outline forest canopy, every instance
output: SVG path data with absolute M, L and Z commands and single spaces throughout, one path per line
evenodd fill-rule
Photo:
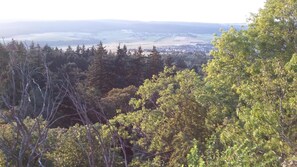
M 208 60 L 203 55 L 199 55 L 204 60 L 192 67 L 181 59 L 171 55 L 161 55 L 155 46 L 146 56 L 141 47 L 133 51 L 124 46 L 119 45 L 116 53 L 108 52 L 102 43 L 90 48 L 79 46 L 75 49 L 69 48 L 65 51 L 47 46 L 42 47 L 33 43 L 28 47 L 21 42 L 14 41 L 0 45 L 0 166 L 193 166 L 297 166 L 297 94 L 297 0 L 268 0 L 264 8 L 250 18 L 248 27 L 239 30 L 234 28 L 225 31 L 213 41 L 214 48 Z

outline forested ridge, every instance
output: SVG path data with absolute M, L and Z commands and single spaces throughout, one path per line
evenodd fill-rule
M 213 41 L 214 48 L 208 61 L 189 68 L 183 60 L 172 55 L 161 55 L 155 47 L 146 55 L 140 47 L 132 52 L 125 46 L 118 46 L 116 53 L 108 52 L 102 43 L 90 48 L 79 46 L 75 49 L 69 48 L 65 51 L 47 46 L 41 47 L 33 42 L 29 47 L 18 41 L 0 44 L 0 166 L 187 166 L 191 167 L 210 166 L 297 166 L 297 79 L 297 0 L 268 0 L 264 8 L 250 18 L 248 27 L 240 30 L 232 28 L 224 32 Z

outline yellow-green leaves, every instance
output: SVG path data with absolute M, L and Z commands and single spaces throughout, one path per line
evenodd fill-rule
M 231 29 L 223 33 L 221 37 L 217 38 L 214 42 L 215 49 L 212 54 L 214 58 L 208 64 L 205 68 L 207 75 L 205 79 L 208 92 L 212 95 L 213 102 L 210 107 L 208 115 L 210 123 L 217 125 L 217 131 L 220 132 L 221 142 L 225 145 L 226 149 L 222 156 L 223 158 L 227 158 L 231 161 L 237 161 L 236 156 L 242 157 L 242 162 L 232 162 L 231 166 L 270 166 L 279 165 L 287 157 L 292 155 L 296 146 L 296 128 L 297 114 L 296 110 L 297 72 L 297 57 L 296 53 L 297 45 L 297 31 L 296 27 L 297 19 L 297 2 L 294 0 L 268 0 L 264 9 L 260 10 L 259 14 L 253 16 L 247 30 L 239 30 Z M 248 161 L 245 161 L 246 156 L 250 156 Z
M 130 129 L 130 137 L 126 135 L 127 139 L 134 140 L 134 147 L 143 151 L 135 151 L 142 155 L 145 151 L 149 155 L 142 157 L 147 160 L 153 158 L 153 163 L 158 164 L 165 164 L 169 166 L 181 165 L 186 163 L 186 156 L 192 145 L 192 139 L 196 138 L 200 144 L 202 143 L 208 134 L 205 122 L 207 111 L 204 105 L 205 100 L 203 97 L 204 93 L 203 86 L 203 82 L 197 74 L 192 70 L 177 71 L 175 68 L 165 68 L 164 71 L 157 76 L 153 76 L 152 80 L 146 80 L 143 85 L 139 87 L 137 94 L 139 98 L 130 100 L 130 104 L 133 104 L 137 111 L 117 116 L 114 120 L 123 126 L 119 128 L 121 133 L 125 134 L 124 129 Z M 132 129 L 128 128 L 132 126 Z

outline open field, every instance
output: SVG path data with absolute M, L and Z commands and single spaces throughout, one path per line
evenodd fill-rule
M 151 47 L 154 46 L 161 47 L 187 45 L 192 45 L 210 43 L 214 34 L 220 34 L 220 29 L 227 29 L 231 26 L 227 24 L 194 23 L 172 22 L 148 22 L 126 21 L 100 20 L 102 21 L 59 21 L 37 22 L 0 23 L 0 35 L 6 43 L 7 42 L 13 39 L 23 41 L 28 45 L 33 41 L 42 45 L 48 44 L 53 47 L 59 47 L 64 48 L 68 46 L 84 45 L 89 46 L 97 44 L 101 41 L 105 45 L 111 50 L 113 50 L 120 44 L 126 44 L 128 48 L 134 49 L 141 45 L 145 49 L 153 48 Z M 237 25 L 238 29 L 241 25 Z

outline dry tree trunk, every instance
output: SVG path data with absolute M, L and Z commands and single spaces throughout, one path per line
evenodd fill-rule
M 94 162 L 95 158 L 94 150 L 92 146 L 96 144 L 92 142 L 98 142 L 93 140 L 92 135 L 96 137 L 98 139 L 102 154 L 105 166 L 110 167 L 114 166 L 115 156 L 115 151 L 112 150 L 112 148 L 117 146 L 119 141 L 121 149 L 124 154 L 124 162 L 126 167 L 128 166 L 127 156 L 126 156 L 124 148 L 124 143 L 117 132 L 110 124 L 104 113 L 103 109 L 99 103 L 100 109 L 100 111 L 95 111 L 92 109 L 88 108 L 88 106 L 86 100 L 80 95 L 79 91 L 74 88 L 75 87 L 71 85 L 70 81 L 67 76 L 64 77 L 65 81 L 68 81 L 68 84 L 65 88 L 67 95 L 71 100 L 74 105 L 82 123 L 85 125 L 87 132 L 87 138 L 90 146 L 89 150 L 84 150 L 89 154 L 87 154 L 89 162 L 89 166 L 93 166 L 92 167 L 96 166 L 95 161 Z M 90 112 L 95 113 L 96 119 L 100 120 L 104 119 L 112 135 L 110 139 L 104 139 L 99 130 L 93 124 L 89 117 L 88 112 Z M 108 145 L 105 144 L 109 142 L 104 141 L 106 140 L 110 141 L 110 144 Z
M 43 67 L 44 69 L 43 76 L 45 80 L 45 86 L 41 87 L 33 78 L 33 74 L 40 71 L 39 69 L 30 67 L 28 60 L 28 53 L 25 54 L 25 60 L 17 62 L 19 56 L 13 49 L 9 53 L 10 59 L 9 68 L 10 78 L 9 82 L 11 87 L 12 93 L 8 94 L 0 94 L 0 96 L 5 105 L 5 108 L 8 109 L 8 115 L 4 113 L 4 108 L 0 109 L 0 118 L 13 128 L 13 134 L 15 138 L 15 142 L 12 147 L 1 142 L 0 149 L 5 153 L 7 153 L 6 157 L 7 161 L 17 162 L 17 166 L 31 166 L 37 163 L 41 166 L 44 166 L 42 161 L 44 152 L 46 151 L 45 144 L 48 136 L 49 123 L 53 121 L 57 109 L 65 95 L 60 91 L 56 91 L 60 93 L 54 93 L 52 88 L 53 84 L 44 54 L 43 57 Z M 36 107 L 34 99 L 37 99 L 43 103 L 41 108 Z M 27 116 L 31 116 L 32 126 L 25 123 Z M 35 87 L 41 95 L 41 98 L 31 92 Z M 5 141 L 5 136 L 2 136 L 0 140 Z M 19 83 L 15 83 L 17 79 Z M 41 121 L 42 117 L 45 121 Z M 14 141 L 6 141 L 10 143 Z

